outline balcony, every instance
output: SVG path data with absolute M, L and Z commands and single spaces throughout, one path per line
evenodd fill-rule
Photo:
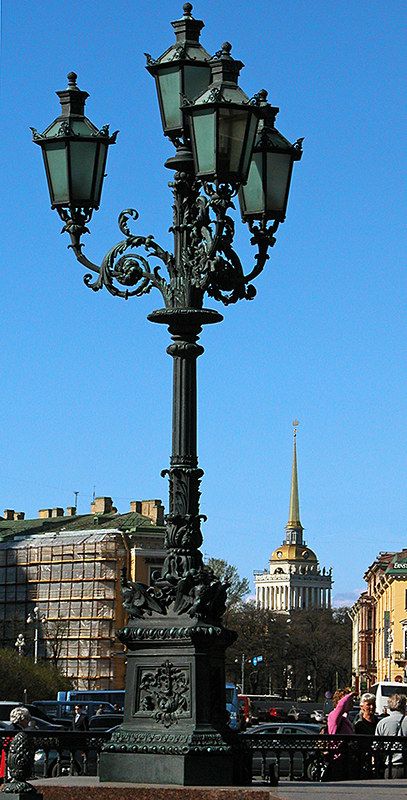
M 407 663 L 407 651 L 395 651 L 394 654 L 394 659 L 395 663 L 403 664 Z

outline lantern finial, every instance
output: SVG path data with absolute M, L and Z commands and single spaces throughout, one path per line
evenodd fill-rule
M 71 71 L 72 72 L 69 72 L 67 76 L 68 82 L 68 89 L 78 89 L 76 82 L 78 76 L 75 72 Z

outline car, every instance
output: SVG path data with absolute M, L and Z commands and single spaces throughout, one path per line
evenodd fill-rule
M 75 706 L 79 703 L 72 701 L 49 701 L 34 701 L 33 705 L 38 708 L 50 718 L 52 722 L 58 723 L 63 725 L 65 729 L 71 729 Z M 89 717 L 95 716 L 101 705 L 103 705 L 104 713 L 115 713 L 113 705 L 107 702 L 102 703 L 94 701 L 85 701 L 80 704 Z
M 310 712 L 306 709 L 302 707 L 293 705 L 287 712 L 287 717 L 289 721 L 293 721 L 301 723 L 309 723 L 314 721 L 311 718 Z
M 109 730 L 114 727 L 118 727 L 123 721 L 123 714 L 99 714 L 101 715 L 96 715 L 90 718 L 89 723 L 89 730 Z
M 260 750 L 261 746 L 261 737 L 267 735 L 309 735 L 317 737 L 320 732 L 320 724 L 298 723 L 269 723 L 257 725 L 242 736 L 259 737 L 259 750 L 254 749 L 252 757 L 252 770 L 254 776 L 270 777 L 272 783 L 279 777 L 286 777 L 290 775 L 291 760 L 289 751 L 281 750 L 278 758 L 271 748 L 262 754 Z M 293 768 L 295 777 L 300 778 L 305 774 L 309 780 L 314 780 L 314 761 L 312 752 L 308 754 L 305 766 L 303 756 L 299 749 L 293 756 Z
M 323 710 L 321 709 L 314 709 L 310 714 L 310 721 L 313 722 L 318 723 L 322 726 L 326 721 L 326 716 Z

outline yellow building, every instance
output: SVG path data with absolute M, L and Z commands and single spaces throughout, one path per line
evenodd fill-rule
M 407 548 L 399 552 L 381 552 L 365 573 L 364 578 L 367 583 L 367 591 L 362 594 L 351 610 L 351 615 L 353 622 L 353 671 L 362 689 L 367 688 L 377 681 L 385 680 L 403 682 L 407 679 Z

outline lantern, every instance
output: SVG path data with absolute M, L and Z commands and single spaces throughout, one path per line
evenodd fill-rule
M 41 147 L 43 155 L 52 208 L 80 208 L 95 209 L 99 207 L 106 162 L 108 146 L 116 141 L 117 131 L 111 136 L 107 125 L 99 130 L 84 114 L 85 101 L 89 95 L 86 91 L 81 91 L 76 84 L 77 75 L 72 71 L 68 76 L 68 86 L 66 90 L 57 92 L 61 103 L 62 113 L 41 135 L 33 128 L 33 141 Z
M 161 56 L 155 60 L 147 53 L 147 69 L 155 78 L 158 98 L 164 134 L 175 139 L 184 133 L 184 123 L 182 107 L 185 101 L 192 101 L 208 87 L 210 79 L 209 55 L 199 42 L 200 33 L 205 24 L 200 20 L 196 20 L 191 16 L 192 6 L 189 2 L 183 5 L 184 17 L 171 23 L 176 33 L 176 42 Z
M 230 54 L 232 46 L 226 42 L 210 62 L 212 82 L 208 89 L 203 93 L 185 110 L 190 120 L 190 130 L 196 174 L 200 179 L 225 181 L 239 183 L 247 179 L 249 165 L 258 123 L 258 108 L 250 103 L 249 98 L 237 84 L 238 75 L 243 65 L 241 61 L 234 60 Z
M 263 91 L 259 93 L 260 107 L 262 114 L 250 162 L 247 182 L 239 189 L 239 200 L 243 222 L 258 219 L 283 221 L 285 218 L 293 166 L 294 161 L 302 159 L 302 138 L 292 145 L 275 127 L 274 123 L 279 109 L 267 103 L 267 92 Z

